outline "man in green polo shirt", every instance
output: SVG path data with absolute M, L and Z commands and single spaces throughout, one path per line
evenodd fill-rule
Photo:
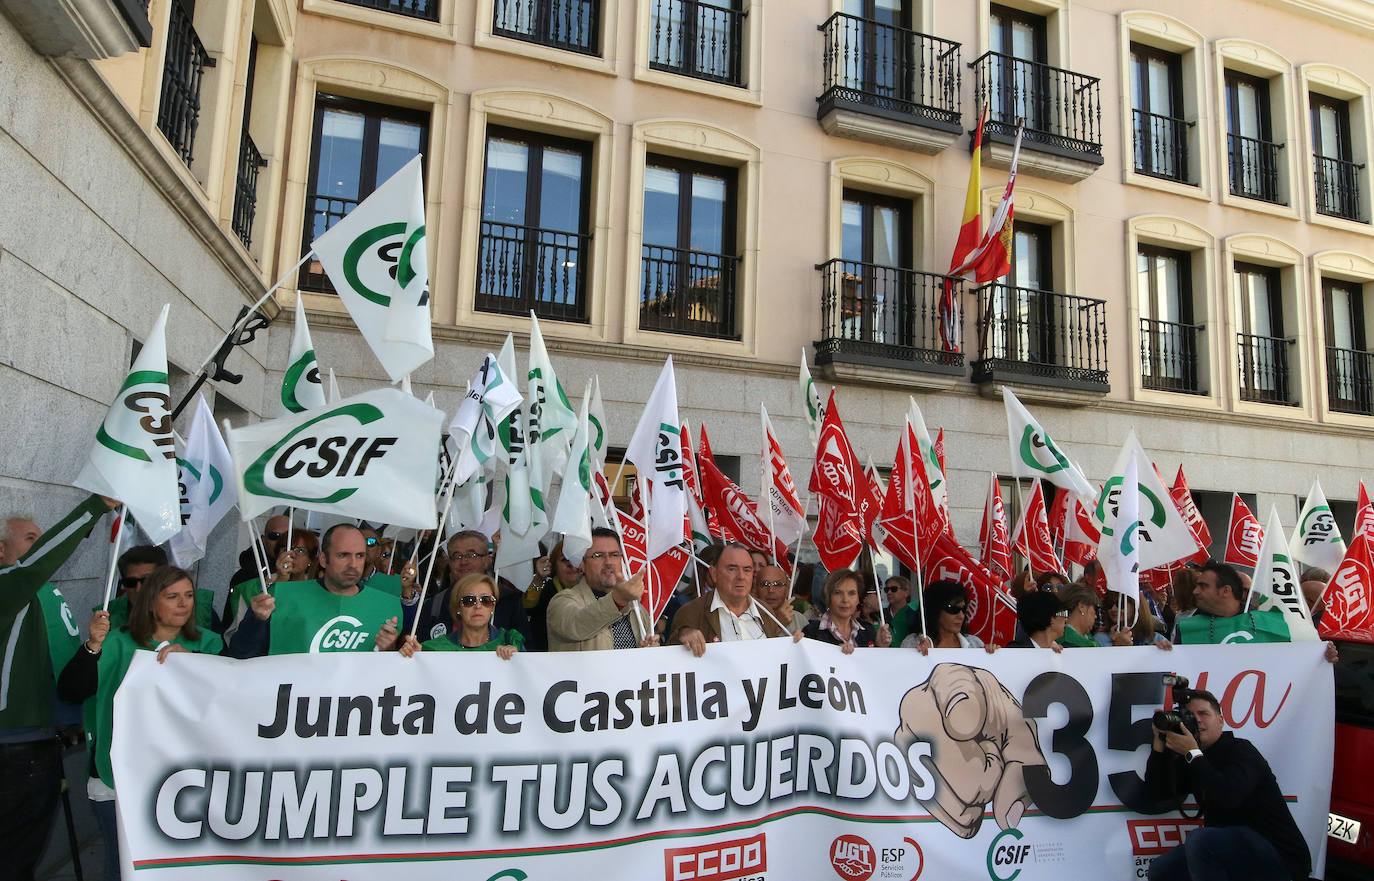
M 1236 569 L 1225 563 L 1209 560 L 1198 573 L 1194 593 L 1197 612 L 1177 621 L 1174 644 L 1215 644 L 1261 642 L 1291 642 L 1292 638 L 1282 612 L 1277 609 L 1248 609 L 1249 592 Z M 1334 664 L 1338 656 L 1334 644 L 1327 642 L 1326 659 Z
M 321 541 L 320 556 L 321 576 L 314 581 L 277 582 L 271 594 L 261 593 L 251 598 L 251 614 L 245 615 L 231 643 L 229 653 L 240 658 L 293 653 L 389 650 L 398 647 L 398 625 L 402 612 L 400 598 L 362 583 L 368 549 L 362 531 L 350 524 L 340 524 L 328 529 Z M 405 642 L 414 643 L 413 637 L 407 636 Z

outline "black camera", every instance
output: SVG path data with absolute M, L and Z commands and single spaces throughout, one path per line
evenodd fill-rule
M 1166 690 L 1166 704 L 1172 704 L 1174 709 L 1161 709 L 1154 712 L 1152 720 L 1153 726 L 1161 731 L 1178 733 L 1182 733 L 1186 728 L 1196 739 L 1199 735 L 1197 722 L 1194 715 L 1188 708 L 1189 682 L 1188 678 L 1175 674 L 1166 674 L 1161 678 Z

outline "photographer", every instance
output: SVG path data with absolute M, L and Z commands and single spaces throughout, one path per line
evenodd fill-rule
M 1146 766 L 1145 783 L 1149 796 L 1162 800 L 1179 800 L 1188 793 L 1196 796 L 1205 826 L 1190 833 L 1182 845 L 1156 858 L 1149 868 L 1150 881 L 1210 881 L 1214 879 L 1246 879 L 1250 881 L 1308 879 L 1311 868 L 1309 849 L 1287 806 L 1269 764 L 1251 743 L 1224 731 L 1219 702 L 1209 691 L 1188 691 L 1177 713 L 1157 713 L 1153 724 L 1153 747 Z

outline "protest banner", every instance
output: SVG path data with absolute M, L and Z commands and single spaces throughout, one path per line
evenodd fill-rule
M 820 642 L 767 641 L 711 645 L 700 660 L 678 647 L 568 655 L 420 654 L 298 655 L 235 663 L 212 656 L 138 654 L 116 699 L 113 761 L 126 879 L 336 881 L 404 871 L 407 879 L 786 879 L 988 878 L 992 881 L 1144 877 L 1148 864 L 1198 825 L 1173 811 L 1153 814 L 1141 780 L 1150 741 L 1150 715 L 1164 700 L 1163 672 L 1175 671 L 1217 694 L 1228 729 L 1253 742 L 1268 761 L 1322 872 L 1332 759 L 1333 675 L 1319 644 L 1201 646 L 1064 652 L 933 650 L 927 659 L 910 652 L 895 666 L 890 649 L 860 649 L 849 655 Z

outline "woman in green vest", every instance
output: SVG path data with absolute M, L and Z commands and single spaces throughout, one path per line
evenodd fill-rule
M 70 702 L 86 701 L 84 712 L 91 766 L 88 796 L 105 840 L 105 881 L 116 881 L 119 877 L 118 841 L 115 821 L 114 782 L 110 763 L 113 699 L 137 651 L 156 651 L 160 664 L 173 652 L 219 653 L 223 646 L 219 635 L 199 628 L 195 616 L 195 589 L 190 575 L 179 567 L 163 566 L 152 571 L 135 596 L 126 625 L 111 633 L 108 612 L 96 611 L 90 625 L 90 637 L 63 670 L 58 681 L 59 696 Z
M 492 622 L 498 594 L 496 584 L 492 576 L 481 572 L 470 574 L 462 578 L 450 593 L 449 606 L 451 624 L 448 633 L 422 643 L 420 647 L 422 651 L 495 651 L 501 659 L 509 660 L 516 652 L 524 647 L 524 638 L 517 630 L 497 628 Z

